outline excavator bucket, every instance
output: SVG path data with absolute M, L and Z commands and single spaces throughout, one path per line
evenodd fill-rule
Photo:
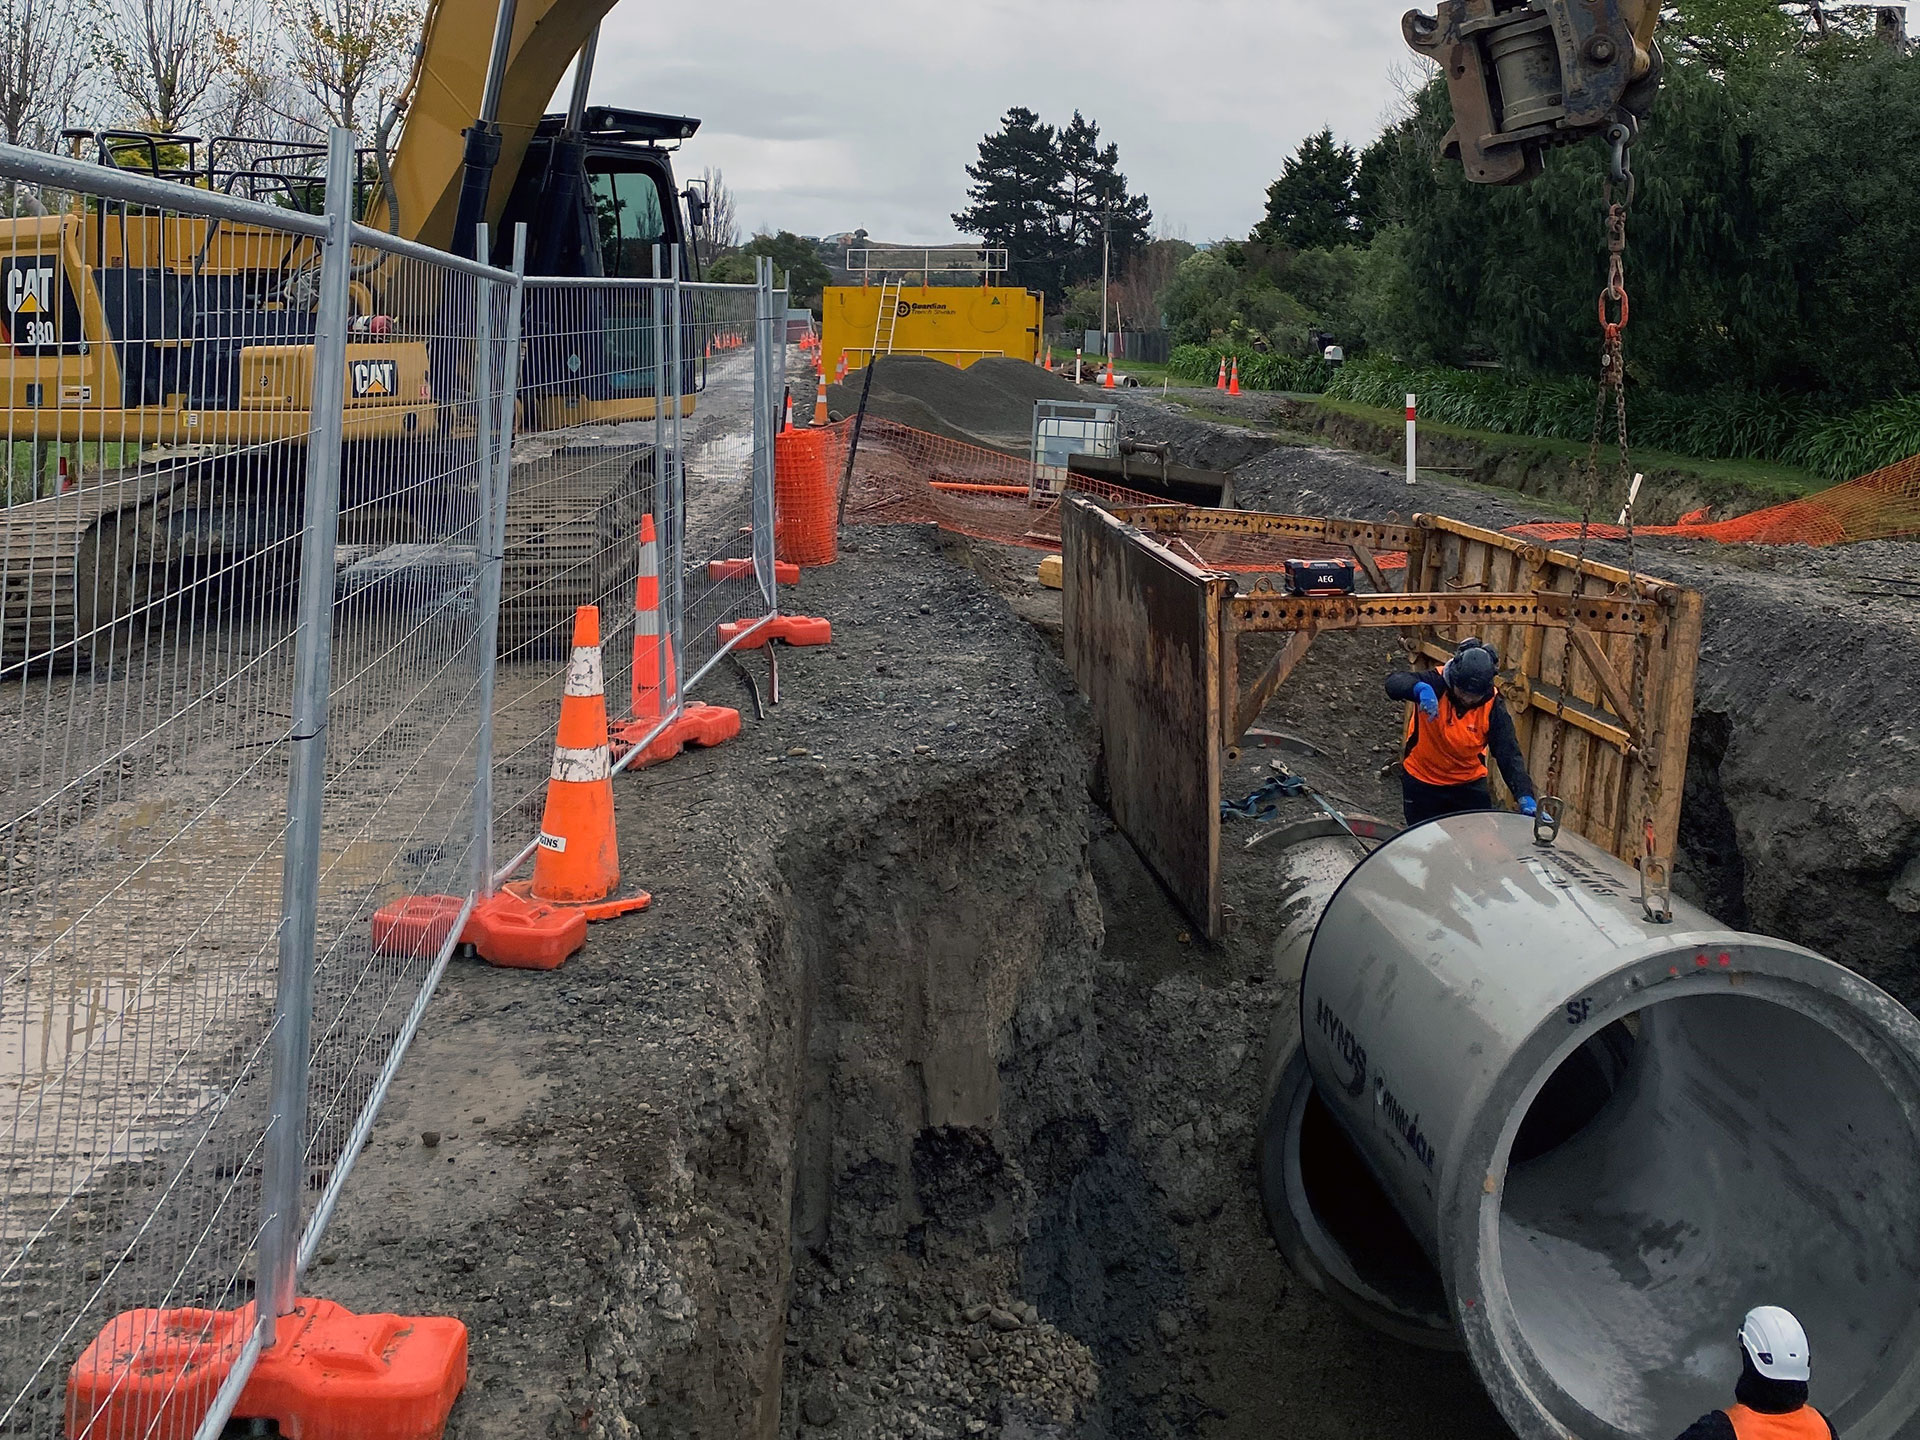
M 1654 37 L 1659 18 L 1658 0 L 1441 0 L 1434 15 L 1410 10 L 1402 21 L 1409 47 L 1439 65 L 1446 76 L 1455 122 L 1444 143 L 1444 155 L 1460 162 L 1469 181 L 1486 184 L 1523 184 L 1541 173 L 1545 149 L 1620 127 L 1614 138 L 1624 145 L 1650 109 L 1659 86 L 1661 61 Z

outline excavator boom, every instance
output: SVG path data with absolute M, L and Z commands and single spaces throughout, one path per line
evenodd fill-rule
M 403 132 L 392 165 L 399 233 L 442 250 L 453 250 L 469 132 L 479 123 L 497 127 L 499 146 L 484 217 L 497 225 L 526 151 L 565 72 L 584 48 L 615 0 L 433 0 L 425 19 Z M 491 39 L 499 31 L 506 45 L 494 84 L 489 85 Z
M 1609 131 L 1618 149 L 1628 143 L 1650 109 L 1660 84 L 1661 60 L 1655 37 L 1660 18 L 1659 0 L 1440 0 L 1435 15 L 1411 10 L 1402 20 L 1408 46 L 1438 64 L 1446 76 L 1455 122 L 1443 145 L 1447 158 L 1460 160 L 1469 181 L 1487 184 L 1523 184 L 1541 173 L 1545 149 Z

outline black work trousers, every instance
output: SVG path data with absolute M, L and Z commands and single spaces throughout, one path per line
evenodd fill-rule
M 1489 782 L 1485 779 L 1469 783 L 1446 786 L 1430 785 L 1403 772 L 1403 801 L 1405 824 L 1410 827 L 1429 820 L 1460 813 L 1487 811 L 1494 809 Z

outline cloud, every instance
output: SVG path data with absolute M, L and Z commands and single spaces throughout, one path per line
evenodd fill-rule
M 1398 24 L 1406 0 L 1192 0 L 1171 6 L 1163 0 L 978 0 L 964 7 L 918 0 L 814 8 L 743 0 L 733 5 L 617 8 L 605 22 L 592 93 L 595 102 L 701 116 L 706 126 L 684 149 L 683 173 L 718 164 L 736 193 L 744 226 L 821 234 L 862 227 L 890 241 L 936 243 L 957 238 L 950 215 L 965 205 L 966 166 L 1007 107 L 1024 103 L 1058 124 L 1079 108 L 1116 143 L 1133 187 L 1150 194 L 1159 223 L 1197 240 L 1247 232 L 1261 212 L 1265 188 L 1300 139 L 1326 124 L 1356 144 L 1371 138 L 1396 96 L 1391 72 L 1405 57 Z

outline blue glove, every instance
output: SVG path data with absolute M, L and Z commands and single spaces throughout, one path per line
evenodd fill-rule
M 1430 718 L 1437 718 L 1439 711 L 1438 696 L 1432 687 L 1424 681 L 1416 684 L 1414 698 L 1421 711 Z
M 1536 815 L 1538 807 L 1535 797 L 1526 796 L 1519 799 L 1519 812 L 1525 816 L 1532 817 Z

